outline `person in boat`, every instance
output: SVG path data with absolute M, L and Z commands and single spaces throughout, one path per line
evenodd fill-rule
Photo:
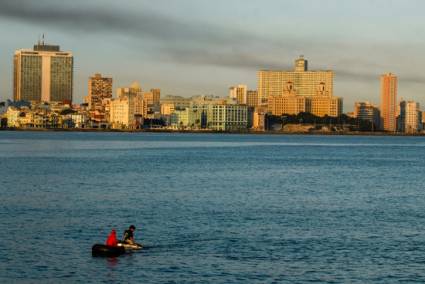
M 136 229 L 137 228 L 133 225 L 132 225 L 124 232 L 123 241 L 124 243 L 131 244 L 135 244 L 134 237 L 134 232 Z
M 116 232 L 113 228 L 111 231 L 111 232 L 108 237 L 106 241 L 106 245 L 109 246 L 117 246 L 118 244 L 118 242 Z

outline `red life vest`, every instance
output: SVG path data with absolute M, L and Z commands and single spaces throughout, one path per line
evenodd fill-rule
M 111 246 L 117 246 L 118 242 L 116 235 L 116 231 L 114 230 L 112 230 L 106 241 L 106 245 Z

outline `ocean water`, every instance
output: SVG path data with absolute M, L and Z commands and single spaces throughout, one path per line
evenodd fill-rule
M 122 133 L 0 132 L 0 282 L 54 283 L 75 282 L 206 283 L 375 283 L 425 282 L 425 137 L 304 136 Z M 136 239 L 145 245 L 145 250 L 113 259 L 91 257 L 91 245 L 104 242 L 112 227 L 121 232 L 131 224 L 137 225 Z

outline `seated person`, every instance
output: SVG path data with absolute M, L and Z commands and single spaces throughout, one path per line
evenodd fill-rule
M 124 233 L 123 239 L 124 243 L 131 244 L 135 244 L 134 239 L 134 233 L 135 229 L 136 229 L 134 225 L 131 225 L 128 230 L 127 229 Z

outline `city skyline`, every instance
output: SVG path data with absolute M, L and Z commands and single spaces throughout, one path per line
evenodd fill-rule
M 267 1 L 268 6 L 257 11 L 263 21 L 255 25 L 253 17 L 260 3 L 255 1 L 241 5 L 242 1 L 229 1 L 228 8 L 237 8 L 237 15 L 244 15 L 243 20 L 229 24 L 232 18 L 223 0 L 212 4 L 202 1 L 181 1 L 177 4 L 160 1 L 153 4 L 146 1 L 129 1 L 119 9 L 112 1 L 95 10 L 97 1 L 74 8 L 64 3 L 57 4 L 51 1 L 39 1 L 35 7 L 29 0 L 10 1 L 0 2 L 0 25 L 9 29 L 1 29 L 2 38 L 14 38 L 3 42 L 0 57 L 0 100 L 12 98 L 12 56 L 16 49 L 31 47 L 41 33 L 46 33 L 46 43 L 60 44 L 63 49 L 72 51 L 75 58 L 75 71 L 74 94 L 75 102 L 82 102 L 87 93 L 87 78 L 96 72 L 114 78 L 114 90 L 138 80 L 144 89 L 160 87 L 164 94 L 188 96 L 203 94 L 226 96 L 230 86 L 241 83 L 252 89 L 256 88 L 256 71 L 263 69 L 291 70 L 293 58 L 305 53 L 313 69 L 329 69 L 335 71 L 335 95 L 344 98 L 344 112 L 351 111 L 355 101 L 369 101 L 379 103 L 380 89 L 379 76 L 390 71 L 399 77 L 399 98 L 414 100 L 423 104 L 422 93 L 425 81 L 421 74 L 421 67 L 425 61 L 420 51 L 423 45 L 420 27 L 423 22 L 417 10 L 407 8 L 425 6 L 419 1 L 391 1 L 358 2 L 322 1 L 318 4 L 312 1 Z M 139 14 L 134 22 L 115 23 L 121 15 Z M 354 17 L 350 9 L 355 11 L 363 8 L 363 21 L 354 25 Z M 185 18 L 184 8 L 190 7 L 200 13 Z M 388 15 L 392 15 L 394 19 L 403 19 L 392 25 Z M 12 37 L 12 33 L 20 33 L 20 37 Z M 267 18 L 265 13 L 275 11 Z M 337 30 L 335 24 L 343 24 Z M 277 16 L 285 16 L 283 21 Z M 172 5 L 168 9 L 163 5 Z

